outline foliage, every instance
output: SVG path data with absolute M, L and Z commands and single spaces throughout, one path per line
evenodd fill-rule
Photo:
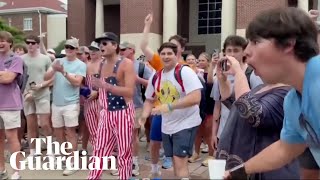
M 7 25 L 4 20 L 0 18 L 0 30 L 3 31 L 7 31 L 11 33 L 13 37 L 13 40 L 14 44 L 18 43 L 22 43 L 24 42 L 25 34 L 20 30 L 15 27 Z
M 57 47 L 54 48 L 54 49 L 56 53 L 56 54 L 60 54 L 61 50 L 65 49 L 64 48 L 64 47 L 66 40 L 64 40 L 60 42 L 57 46 Z

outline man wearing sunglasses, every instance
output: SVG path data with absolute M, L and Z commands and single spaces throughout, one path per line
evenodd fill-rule
M 33 158 L 35 154 L 35 143 L 30 143 L 31 138 L 37 138 L 39 134 L 38 131 L 38 122 L 37 117 L 39 117 L 40 126 L 45 134 L 47 136 L 51 135 L 52 131 L 50 120 L 50 92 L 49 87 L 53 81 L 51 80 L 44 81 L 44 76 L 47 71 L 51 65 L 51 59 L 46 55 L 41 54 L 39 50 L 39 46 L 40 40 L 38 36 L 30 35 L 26 37 L 25 43 L 27 44 L 28 53 L 23 55 L 22 58 L 28 68 L 28 72 L 29 76 L 26 88 L 24 94 L 24 111 L 27 121 L 27 129 L 30 152 L 29 157 Z
M 139 61 L 135 59 L 134 54 L 135 56 L 135 45 L 131 43 L 127 42 L 122 42 L 120 45 L 120 55 L 121 55 L 129 59 L 134 63 L 134 67 L 136 75 L 136 83 L 135 94 L 133 99 L 135 110 L 135 120 L 134 124 L 133 143 L 133 169 L 132 173 L 135 177 L 139 175 L 139 165 L 138 161 L 139 145 L 139 127 L 140 129 L 139 120 L 140 116 L 142 115 L 143 103 L 142 86 L 146 87 L 148 83 L 148 79 L 152 76 L 153 73 L 151 69 L 147 66 L 145 66 L 144 62 L 139 62 Z
M 78 39 L 73 38 L 67 40 L 65 44 L 66 57 L 64 58 L 56 59 L 45 75 L 45 81 L 54 77 L 54 81 L 52 93 L 53 97 L 52 106 L 52 125 L 54 129 L 55 135 L 57 139 L 60 144 L 66 141 L 65 139 L 72 144 L 72 151 L 77 151 L 77 139 L 76 128 L 78 125 L 78 118 L 80 109 L 79 100 L 79 96 L 80 86 L 84 77 L 86 76 L 86 64 L 84 63 L 76 57 L 77 50 L 79 47 Z M 66 176 L 73 174 L 77 171 L 66 168 L 62 174 Z
M 119 55 L 119 40 L 118 36 L 111 32 L 107 32 L 95 40 L 96 42 L 100 44 L 100 50 L 105 60 L 101 68 L 100 73 L 95 75 L 93 82 L 94 87 L 99 88 L 99 100 L 101 108 L 99 123 L 97 133 L 98 138 L 94 147 L 94 156 L 100 158 L 111 155 L 111 153 L 114 149 L 115 144 L 117 143 L 119 151 L 118 152 L 118 161 L 119 179 L 130 179 L 132 172 L 132 136 L 134 125 L 134 118 L 135 114 L 134 110 L 133 99 L 136 82 L 136 75 L 132 61 Z M 103 170 L 92 170 L 89 175 L 89 179 L 100 179 Z

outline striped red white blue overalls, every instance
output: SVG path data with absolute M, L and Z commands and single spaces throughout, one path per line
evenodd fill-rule
M 98 123 L 99 119 L 100 108 L 98 99 L 95 99 L 95 100 L 88 101 L 90 100 L 85 100 L 84 105 L 84 113 L 86 124 L 88 128 L 90 135 L 90 142 L 94 147 L 97 134 Z M 92 91 L 93 87 L 91 81 L 93 76 L 94 75 L 87 75 L 86 78 L 85 85 L 88 86 Z
M 126 103 L 124 97 L 115 95 L 110 92 L 106 92 L 100 89 L 99 92 L 99 101 L 102 108 L 100 115 L 99 123 L 97 133 L 97 137 L 96 142 L 94 147 L 94 151 L 93 155 L 97 157 L 101 158 L 105 156 L 110 156 L 113 150 L 116 142 L 118 146 L 118 161 L 119 179 L 130 179 L 132 172 L 132 135 L 134 124 L 134 118 L 135 114 L 133 102 Z M 103 171 L 104 170 L 92 170 L 89 174 L 89 179 L 99 179 Z M 116 86 L 117 85 L 117 81 L 116 77 L 112 76 L 105 79 L 106 82 Z M 118 68 L 123 59 L 117 61 L 112 72 L 116 75 Z M 100 168 L 102 169 L 102 163 Z

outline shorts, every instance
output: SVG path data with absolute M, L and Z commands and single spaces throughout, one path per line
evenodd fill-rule
M 75 127 L 79 125 L 78 119 L 79 117 L 80 107 L 79 102 L 78 104 L 74 104 L 63 106 L 55 106 L 53 103 L 52 108 L 52 125 L 54 128 L 69 127 Z
M 136 108 L 135 111 L 135 116 L 134 127 L 135 129 L 140 128 L 139 119 L 141 117 L 143 110 L 143 108 Z
M 40 99 L 36 99 L 29 101 L 24 101 L 24 110 L 25 116 L 27 116 L 33 114 L 50 114 L 50 101 L 48 99 L 44 98 Z
M 154 115 L 152 118 L 150 132 L 150 139 L 153 141 L 160 141 L 161 143 L 162 139 L 162 134 L 161 130 L 162 116 L 160 115 Z
M 18 111 L 0 111 L 0 129 L 11 129 L 20 128 L 21 126 L 21 112 L 20 110 Z
M 171 157 L 175 156 L 180 157 L 187 157 L 192 156 L 193 151 L 193 147 L 198 127 L 200 126 L 196 126 L 191 128 L 182 130 L 174 134 L 170 135 L 162 133 L 163 146 L 166 158 L 167 157 Z
M 303 169 L 314 170 L 319 170 L 319 167 L 312 154 L 309 148 L 307 148 L 304 152 L 303 154 L 302 154 L 298 157 L 300 165 L 300 167 L 305 168 Z

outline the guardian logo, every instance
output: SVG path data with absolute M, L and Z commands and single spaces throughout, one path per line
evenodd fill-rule
M 10 164 L 13 169 L 18 170 L 23 170 L 27 169 L 32 170 L 63 170 L 63 161 L 67 169 L 74 170 L 116 170 L 116 159 L 114 156 L 104 157 L 100 158 L 95 156 L 91 156 L 88 162 L 86 155 L 87 155 L 85 151 L 82 151 L 82 156 L 85 157 L 80 157 L 80 152 L 78 151 L 71 152 L 67 152 L 67 150 L 72 150 L 72 144 L 69 142 L 64 142 L 60 145 L 57 141 L 52 142 L 52 138 L 53 137 L 49 136 L 45 138 L 32 138 L 31 143 L 35 141 L 36 152 L 34 157 L 28 157 L 27 160 L 21 160 L 20 163 L 20 168 L 16 167 L 16 162 L 17 156 L 21 154 L 23 157 L 22 159 L 26 158 L 25 152 L 19 151 L 12 154 L 10 158 Z M 47 154 L 42 154 L 41 149 L 41 141 L 47 144 Z M 52 148 L 54 146 L 54 152 L 53 152 Z M 81 158 L 81 167 L 80 164 L 80 160 Z M 102 168 L 100 167 L 102 163 Z

